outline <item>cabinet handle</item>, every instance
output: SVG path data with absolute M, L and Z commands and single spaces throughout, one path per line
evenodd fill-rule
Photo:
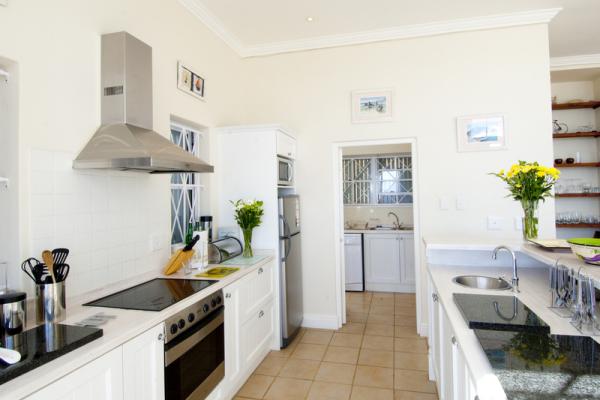
M 261 266 L 258 270 L 258 274 L 262 274 L 264 271 L 262 267 Z
M 451 338 L 451 342 L 454 346 L 455 345 L 457 344 L 457 340 L 456 340 L 455 336 L 452 336 Z
M 225 296 L 227 298 L 231 298 L 231 293 L 226 293 Z
M 434 302 L 437 302 L 438 300 L 438 295 L 436 293 L 432 293 L 432 298 Z
M 262 309 L 259 313 L 259 318 L 262 318 L 264 316 L 264 312 Z
M 290 156 L 293 154 L 290 152 L 287 153 L 289 157 Z
M 161 341 L 163 341 L 164 336 L 163 333 L 160 333 L 158 336 L 158 340 Z

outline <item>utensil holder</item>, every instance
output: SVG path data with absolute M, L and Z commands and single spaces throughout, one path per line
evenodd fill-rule
M 38 324 L 45 323 L 55 323 L 64 320 L 66 316 L 66 304 L 65 281 L 49 284 L 40 284 L 36 285 L 36 321 Z

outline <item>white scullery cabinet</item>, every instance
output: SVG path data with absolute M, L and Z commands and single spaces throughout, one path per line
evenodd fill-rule
M 366 290 L 373 291 L 404 292 L 415 292 L 415 268 L 414 245 L 414 236 L 413 232 L 401 232 L 383 233 L 379 232 L 375 233 L 368 233 L 364 234 L 365 283 Z

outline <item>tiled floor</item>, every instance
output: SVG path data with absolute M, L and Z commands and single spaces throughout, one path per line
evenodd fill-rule
M 347 324 L 339 331 L 303 329 L 293 343 L 282 351 L 272 351 L 240 390 L 235 400 L 256 399 L 285 400 L 305 399 L 314 400 L 438 400 L 434 383 L 428 380 L 427 365 L 427 347 L 426 340 L 417 336 L 415 316 L 415 296 L 410 294 L 376 293 L 347 293 Z

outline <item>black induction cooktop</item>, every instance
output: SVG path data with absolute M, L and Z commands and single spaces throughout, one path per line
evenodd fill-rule
M 90 306 L 114 308 L 148 311 L 160 311 L 204 289 L 217 282 L 216 281 L 206 280 L 172 279 L 157 278 L 110 295 L 85 304 L 83 306 Z
M 549 333 L 550 329 L 548 325 L 515 296 L 479 295 L 455 293 L 454 300 L 470 329 L 481 329 L 511 331 L 523 331 Z

